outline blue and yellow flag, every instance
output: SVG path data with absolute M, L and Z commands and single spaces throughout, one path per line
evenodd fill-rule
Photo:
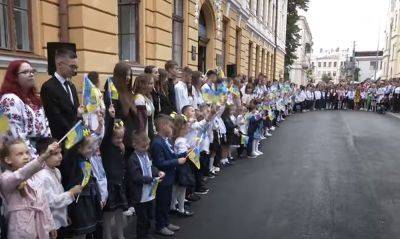
M 149 197 L 151 198 L 155 198 L 156 196 L 157 189 L 159 184 L 159 180 L 155 179 L 154 178 L 151 184 L 151 189 L 149 193 Z
M 0 133 L 3 134 L 7 133 L 8 132 L 10 128 L 9 125 L 9 121 L 8 117 L 4 114 L 4 110 L 2 109 L 0 109 Z
M 91 175 L 92 166 L 91 163 L 84 161 L 80 163 L 80 167 L 82 171 L 83 175 L 83 179 L 81 185 L 83 187 L 85 187 L 89 182 Z
M 65 148 L 68 149 L 72 148 L 72 147 L 83 139 L 83 137 L 87 136 L 90 134 L 89 130 L 86 129 L 82 121 L 80 121 L 66 134 Z
M 216 90 L 214 90 L 210 88 L 205 89 L 202 95 L 203 95 L 204 101 L 208 104 L 224 104 L 227 98 L 228 89 L 227 88 L 225 84 L 221 83 L 222 84 L 218 84 Z
M 118 92 L 111 78 L 108 78 L 107 81 L 107 87 L 108 85 L 107 90 L 108 96 L 111 102 L 112 99 L 113 100 L 118 100 L 119 94 L 118 96 Z
M 229 88 L 229 92 L 233 94 L 234 96 L 239 97 L 240 97 L 240 92 L 237 86 L 233 85 Z
M 86 74 L 84 78 L 83 89 L 83 104 L 88 112 L 91 113 L 95 112 L 99 106 L 100 102 L 98 102 L 97 91 L 96 87 L 93 84 L 90 80 Z

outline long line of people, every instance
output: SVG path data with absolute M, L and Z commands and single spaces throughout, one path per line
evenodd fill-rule
M 151 238 L 150 228 L 154 218 L 156 233 L 166 236 L 173 236 L 181 228 L 171 223 L 170 214 L 191 218 L 195 213 L 187 205 L 187 201 L 195 202 L 210 192 L 206 182 L 223 172 L 225 167 L 235 165 L 235 160 L 256 158 L 264 153 L 259 150 L 260 141 L 272 136 L 273 131 L 294 111 L 313 109 L 351 107 L 351 100 L 358 97 L 351 87 L 347 91 L 341 86 L 296 89 L 293 84 L 268 80 L 262 73 L 256 78 L 241 76 L 226 79 L 221 71 L 210 70 L 204 74 L 186 67 L 180 70 L 176 61 L 167 61 L 163 70 L 153 66 L 147 66 L 142 74 L 133 79 L 130 65 L 125 62 L 116 63 L 113 74 L 104 86 L 104 95 L 99 88 L 99 75 L 95 72 L 89 72 L 88 77 L 96 87 L 94 98 L 98 104 L 95 112 L 89 112 L 80 104 L 76 89 L 71 80 L 77 73 L 78 65 L 76 54 L 66 49 L 60 49 L 55 53 L 56 71 L 53 77 L 43 84 L 39 98 L 35 90 L 35 71 L 28 61 L 15 61 L 10 63 L 0 91 L 0 105 L 2 114 L 9 119 L 9 129 L 2 139 L 0 159 L 4 170 L 0 177 L 0 189 L 5 218 L 2 233 L 7 232 L 9 238 L 110 238 L 114 235 L 119 239 L 124 238 L 123 227 L 124 217 L 136 213 L 136 238 Z M 81 120 L 86 124 L 82 139 L 70 148 L 61 142 L 64 136 Z M 400 89 L 395 88 L 392 94 L 400 94 Z M 360 105 L 355 99 L 356 108 Z
M 384 113 L 387 111 L 391 111 L 395 113 L 400 113 L 400 81 L 398 80 L 374 82 L 367 81 L 362 83 L 352 84 L 347 83 L 333 84 L 318 84 L 314 86 L 310 84 L 306 87 L 302 86 L 295 92 L 295 109 L 308 111 L 311 110 L 332 109 L 372 111 L 373 112 Z

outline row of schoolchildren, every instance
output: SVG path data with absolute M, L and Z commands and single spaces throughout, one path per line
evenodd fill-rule
M 124 238 L 123 231 L 123 210 L 127 210 L 129 205 L 134 206 L 139 214 L 142 210 L 146 210 L 146 202 L 141 200 L 141 193 L 143 185 L 149 181 L 152 175 L 148 175 L 145 167 L 151 165 L 146 157 L 142 159 L 139 155 L 147 152 L 147 147 L 142 146 L 148 137 L 140 133 L 134 134 L 132 144 L 136 150 L 127 161 L 123 160 L 125 147 L 122 142 L 124 135 L 124 127 L 122 122 L 114 122 L 115 110 L 110 106 L 105 125 L 103 118 L 99 116 L 99 126 L 95 132 L 85 131 L 85 136 L 70 149 L 64 151 L 64 156 L 61 155 L 61 148 L 55 140 L 50 138 L 38 139 L 36 143 L 37 151 L 40 156 L 33 159 L 27 145 L 22 139 L 8 139 L 2 144 L 0 157 L 4 171 L 0 178 L 0 190 L 3 201 L 7 203 L 5 207 L 7 218 L 7 230 L 2 227 L 2 232 L 7 231 L 7 238 L 85 238 L 89 236 L 96 238 L 112 238 L 111 223 L 114 218 L 117 238 Z M 137 232 L 139 238 L 146 238 L 146 233 L 142 224 L 138 223 Z M 154 170 L 154 176 L 161 180 L 165 174 Z M 126 185 L 125 176 L 131 179 L 130 184 Z
M 390 82 L 382 82 L 377 84 L 366 82 L 357 85 L 353 84 L 345 84 L 329 85 L 327 86 L 320 84 L 316 86 L 309 85 L 306 87 L 300 86 L 295 95 L 295 105 L 297 110 L 303 110 L 307 111 L 311 110 L 332 109 L 349 109 L 354 110 L 379 111 L 383 108 L 387 110 L 391 108 L 395 112 L 400 112 L 400 86 L 397 80 Z
M 23 140 L 9 140 L 3 145 L 0 157 L 5 170 L 0 179 L 0 189 L 3 197 L 8 204 L 6 206 L 9 238 L 56 238 L 57 234 L 65 237 L 84 238 L 89 235 L 98 238 L 111 238 L 111 222 L 115 221 L 115 233 L 119 238 L 123 238 L 123 210 L 128 215 L 133 205 L 137 215 L 137 238 L 148 238 L 155 200 L 155 211 L 156 231 L 163 235 L 172 235 L 180 228 L 169 222 L 169 212 L 173 211 L 182 216 L 190 216 L 194 213 L 189 211 L 184 206 L 186 189 L 205 194 L 209 191 L 204 186 L 204 177 L 212 177 L 220 171 L 220 166 L 232 165 L 233 149 L 237 148 L 240 157 L 246 148 L 247 155 L 253 158 L 263 153 L 258 150 L 259 142 L 272 131 L 289 112 L 290 102 L 286 100 L 290 95 L 281 95 L 275 99 L 264 97 L 271 90 L 263 87 L 252 89 L 252 83 L 247 83 L 245 87 L 246 92 L 241 94 L 240 100 L 250 99 L 247 103 L 219 107 L 214 105 L 202 104 L 196 112 L 193 106 L 183 106 L 181 115 L 159 115 L 155 121 L 157 136 L 153 139 L 149 150 L 150 140 L 144 132 L 133 133 L 131 145 L 123 145 L 125 130 L 122 121 L 114 120 L 115 112 L 112 106 L 107 110 L 104 124 L 103 115 L 99 112 L 97 131 L 85 134 L 84 138 L 69 150 L 64 150 L 64 156 L 62 160 L 60 147 L 51 139 L 38 140 L 36 144 L 40 157 L 31 161 L 29 151 Z M 200 156 L 200 169 L 188 159 L 196 147 Z M 125 147 L 132 147 L 136 150 L 127 156 Z M 157 194 L 151 193 L 158 183 Z

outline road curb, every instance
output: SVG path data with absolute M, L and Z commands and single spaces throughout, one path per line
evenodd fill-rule
M 400 119 L 400 114 L 393 113 L 391 112 L 387 112 L 387 114 L 399 119 Z

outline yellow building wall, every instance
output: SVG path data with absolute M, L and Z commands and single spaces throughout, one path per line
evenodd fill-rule
M 98 71 L 102 82 L 111 75 L 115 64 L 119 61 L 118 50 L 118 1 L 110 0 L 69 0 L 69 40 L 76 44 L 79 64 L 79 75 L 73 80 L 80 89 L 83 74 L 93 70 Z M 284 61 L 284 53 L 277 50 L 276 67 L 276 75 L 272 78 L 273 54 L 274 50 L 272 45 L 258 37 L 248 30 L 244 19 L 239 23 L 239 12 L 233 7 L 226 13 L 226 1 L 223 5 L 223 18 L 227 23 L 227 34 L 225 64 L 237 64 L 237 73 L 245 75 L 256 76 L 260 72 L 266 73 L 269 79 L 283 77 Z M 172 59 L 172 24 L 173 0 L 147 0 L 140 1 L 139 10 L 139 64 L 144 65 L 155 65 L 159 67 L 164 67 L 165 61 Z M 47 55 L 46 42 L 58 42 L 60 38 L 58 9 L 59 5 L 58 0 L 40 0 L 32 1 L 33 57 L 45 60 Z M 184 2 L 183 47 L 183 66 L 190 66 L 193 70 L 197 70 L 198 62 L 198 24 L 195 20 L 195 0 L 188 0 Z M 216 68 L 216 54 L 222 54 L 222 31 L 216 29 L 216 22 L 217 12 L 211 0 L 200 0 L 200 8 L 205 5 L 211 19 L 207 19 L 211 24 L 209 49 L 207 56 L 207 69 Z M 50 77 L 45 73 L 40 73 L 36 78 L 39 86 Z M 236 29 L 240 29 L 240 46 L 236 45 Z M 252 42 L 251 61 L 249 72 L 249 42 Z M 6 69 L 0 69 L 0 78 L 2 81 Z M 196 51 L 192 60 L 192 46 Z M 235 55 L 239 46 L 240 56 Z M 258 59 L 256 59 L 257 46 L 259 50 Z M 263 48 L 266 53 L 263 58 Z
M 278 80 L 283 79 L 284 75 L 284 62 L 285 56 L 283 52 L 279 50 L 277 50 L 276 64 L 276 68 L 275 79 Z

